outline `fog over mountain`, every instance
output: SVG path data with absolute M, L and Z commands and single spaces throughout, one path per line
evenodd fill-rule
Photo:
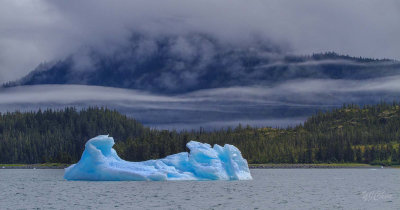
M 400 74 L 400 62 L 389 60 L 364 59 L 338 55 L 334 53 L 315 54 L 311 56 L 300 56 L 284 54 L 278 46 L 270 43 L 254 40 L 254 44 L 240 47 L 224 43 L 211 36 L 199 34 L 189 34 L 185 36 L 178 36 L 174 35 L 153 37 L 135 33 L 127 44 L 111 52 L 101 52 L 91 49 L 72 54 L 65 59 L 51 63 L 43 63 L 32 72 L 21 79 L 8 83 L 6 87 L 21 85 L 50 84 L 78 84 L 126 88 L 166 94 L 186 93 L 192 91 L 214 88 L 222 88 L 238 86 L 272 86 L 288 80 L 303 79 L 346 79 L 359 80 L 375 78 Z
M 50 107 L 57 108 L 68 106 L 86 107 L 92 105 L 113 107 L 149 125 L 162 128 L 187 128 L 233 126 L 239 123 L 257 125 L 285 126 L 296 124 L 317 111 L 331 109 L 346 103 L 368 104 L 399 99 L 400 53 L 399 36 L 400 4 L 397 0 L 379 1 L 319 1 L 315 0 L 291 1 L 279 0 L 257 1 L 224 0 L 188 1 L 166 0 L 162 1 L 124 0 L 115 3 L 105 0 L 73 1 L 17 1 L 6 0 L 0 10 L 0 82 L 5 84 L 0 90 L 0 111 L 27 110 Z
M 183 94 L 163 95 L 134 90 L 95 86 L 69 85 L 41 85 L 12 87 L 0 90 L 0 112 L 17 110 L 25 111 L 50 108 L 62 108 L 68 106 L 75 106 L 79 108 L 90 106 L 104 106 L 118 110 L 137 119 L 147 125 L 157 128 L 175 129 L 179 130 L 186 129 L 197 129 L 202 127 L 210 130 L 229 126 L 234 127 L 240 123 L 258 126 L 284 127 L 297 125 L 311 115 L 318 111 L 330 110 L 349 103 L 362 104 L 374 104 L 384 101 L 400 100 L 400 76 L 391 76 L 380 78 L 361 80 L 311 79 L 290 80 L 271 87 L 260 86 L 207 89 Z
M 327 1 L 311 0 L 294 1 L 286 0 L 249 1 L 237 0 L 207 0 L 203 1 L 193 0 L 184 1 L 172 0 L 122 0 L 117 3 L 105 0 L 69 1 L 60 1 L 40 0 L 36 1 L 22 0 L 4 0 L 0 9 L 0 82 L 15 80 L 27 74 L 40 63 L 57 61 L 88 48 L 103 52 L 113 52 L 114 48 L 126 45 L 133 32 L 155 35 L 185 35 L 195 33 L 207 34 L 232 45 L 247 46 L 256 39 L 275 44 L 286 52 L 303 55 L 330 51 L 360 57 L 400 59 L 400 47 L 398 43 L 400 35 L 400 28 L 398 22 L 400 18 L 400 3 L 396 0 L 379 1 L 371 0 L 331 0 Z

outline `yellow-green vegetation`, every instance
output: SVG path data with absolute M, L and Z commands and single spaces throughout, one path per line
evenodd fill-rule
M 25 166 L 28 164 L 0 164 L 0 167 L 16 167 Z
M 379 167 L 372 165 L 368 164 L 356 163 L 335 163 L 327 164 L 329 163 L 309 164 L 275 164 L 269 163 L 271 164 L 249 164 L 250 169 L 251 168 L 362 168 Z

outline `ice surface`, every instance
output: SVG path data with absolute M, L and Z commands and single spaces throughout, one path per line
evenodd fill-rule
M 251 180 L 252 178 L 247 162 L 242 156 L 241 153 L 235 146 L 227 144 L 222 147 L 215 144 L 213 148 L 209 144 L 191 141 L 185 145 L 190 149 L 190 153 L 184 152 L 168 156 L 162 159 L 139 162 L 129 162 L 121 159 L 113 148 L 114 143 L 114 139 L 106 135 L 101 135 L 89 140 L 85 145 L 85 149 L 79 162 L 68 167 L 65 170 L 64 178 L 68 180 L 118 181 L 121 180 L 151 180 L 155 181 L 166 180 Z

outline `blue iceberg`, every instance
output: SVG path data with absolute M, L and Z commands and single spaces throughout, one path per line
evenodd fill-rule
M 68 180 L 116 181 L 145 181 L 150 180 L 154 181 L 169 180 L 251 180 L 252 178 L 247 162 L 242 156 L 241 153 L 235 146 L 227 144 L 222 147 L 218 145 L 210 146 L 209 144 L 192 141 L 188 142 L 186 146 L 190 149 L 190 153 L 184 152 L 168 156 L 162 159 L 139 162 L 130 162 L 121 159 L 113 148 L 114 143 L 114 139 L 106 135 L 101 135 L 89 140 L 85 145 L 85 149 L 79 162 L 68 167 L 65 170 L 64 178 Z

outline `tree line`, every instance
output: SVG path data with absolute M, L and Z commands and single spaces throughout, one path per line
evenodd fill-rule
M 246 159 L 251 163 L 340 163 L 351 162 L 390 165 L 400 163 L 400 106 L 398 102 L 388 103 L 382 103 L 375 105 L 366 105 L 361 107 L 357 105 L 348 105 L 326 112 L 319 112 L 309 118 L 301 125 L 285 128 L 264 127 L 260 128 L 240 125 L 235 128 L 229 128 L 212 131 L 207 131 L 203 129 L 187 131 L 163 130 L 152 129 L 143 125 L 139 122 L 116 111 L 97 107 L 92 107 L 81 110 L 71 107 L 60 110 L 54 110 L 50 109 L 27 112 L 9 112 L 0 114 L 0 163 L 43 163 L 48 162 L 73 163 L 78 161 L 84 149 L 84 145 L 87 140 L 101 134 L 108 134 L 114 137 L 116 143 L 114 147 L 122 158 L 131 161 L 139 161 L 164 157 L 171 154 L 186 151 L 186 143 L 191 140 L 223 145 L 227 143 L 232 144 L 239 148 Z

